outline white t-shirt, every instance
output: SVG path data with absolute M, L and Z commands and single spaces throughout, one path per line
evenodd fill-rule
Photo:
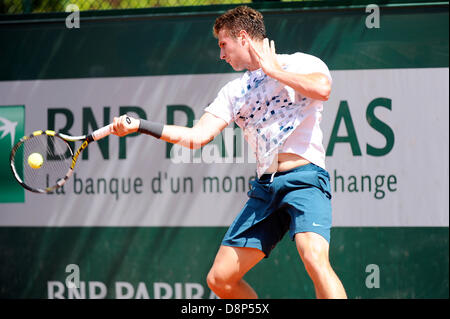
M 215 100 L 204 110 L 230 123 L 234 121 L 243 130 L 245 138 L 255 152 L 258 176 L 262 175 L 273 161 L 277 153 L 294 153 L 325 169 L 325 151 L 322 143 L 323 135 L 319 125 L 322 117 L 323 102 L 303 96 L 290 87 L 264 74 L 261 68 L 254 71 L 247 71 L 241 77 L 227 83 L 219 92 Z M 278 55 L 279 64 L 287 71 L 302 74 L 321 73 L 327 76 L 331 82 L 331 76 L 328 68 L 324 62 L 314 56 L 298 52 L 290 55 Z

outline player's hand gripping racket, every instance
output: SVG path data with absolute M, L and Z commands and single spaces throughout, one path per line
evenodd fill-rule
M 12 148 L 10 156 L 10 164 L 15 178 L 24 188 L 30 191 L 38 193 L 48 193 L 63 185 L 69 179 L 72 174 L 78 158 L 80 154 L 91 142 L 99 140 L 110 135 L 113 131 L 113 125 L 110 124 L 99 129 L 88 135 L 78 136 L 71 136 L 49 130 L 43 131 L 37 131 L 28 136 L 25 136 Z M 82 141 L 75 154 L 68 142 L 75 142 Z

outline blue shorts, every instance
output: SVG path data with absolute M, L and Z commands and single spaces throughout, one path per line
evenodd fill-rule
M 251 182 L 252 187 L 248 194 L 249 199 L 228 230 L 221 244 L 227 246 L 256 248 L 264 252 L 267 258 L 272 250 L 283 237 L 288 230 L 292 241 L 296 233 L 305 232 L 313 232 L 323 236 L 329 243 L 330 239 L 331 217 L 331 197 L 330 178 L 327 171 L 313 164 L 309 164 L 284 172 L 278 172 L 274 174 L 273 179 L 271 174 L 264 174 L 261 178 Z

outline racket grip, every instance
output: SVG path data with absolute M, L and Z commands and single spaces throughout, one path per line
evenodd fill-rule
M 93 140 L 96 141 L 108 136 L 113 132 L 113 124 L 109 124 L 109 125 L 103 127 L 93 132 L 92 135 Z

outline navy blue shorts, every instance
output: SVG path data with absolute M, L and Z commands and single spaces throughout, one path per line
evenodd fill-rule
M 313 164 L 309 164 L 284 172 L 276 172 L 272 179 L 272 174 L 264 174 L 261 178 L 251 182 L 252 187 L 248 194 L 249 199 L 228 230 L 221 244 L 227 246 L 256 248 L 264 252 L 267 258 L 272 250 L 283 237 L 288 230 L 292 241 L 296 233 L 305 232 L 313 232 L 323 236 L 329 243 L 331 224 L 331 197 L 330 178 L 327 171 Z

